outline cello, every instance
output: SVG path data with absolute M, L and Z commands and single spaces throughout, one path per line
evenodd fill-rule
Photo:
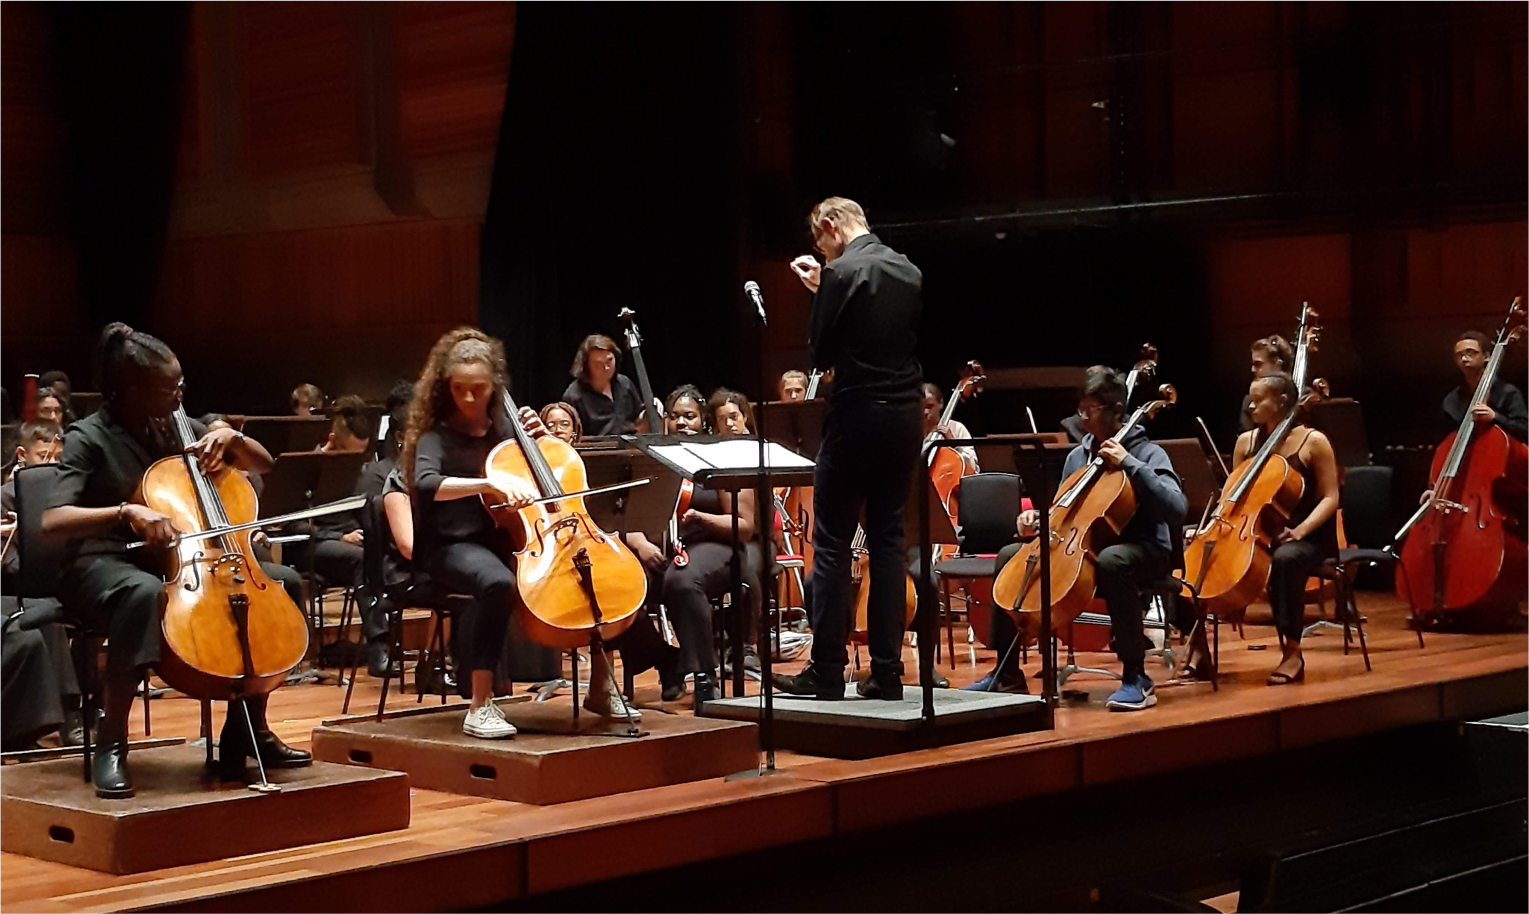
M 1225 483 L 1214 511 L 1196 530 L 1185 549 L 1183 570 L 1176 574 L 1192 585 L 1206 611 L 1228 621 L 1240 620 L 1248 605 L 1259 597 L 1267 587 L 1274 541 L 1299 503 L 1305 488 L 1305 480 L 1277 451 L 1302 413 L 1302 403 L 1296 403 L 1254 455 L 1235 468 Z M 1315 312 L 1303 303 L 1292 376 L 1297 392 L 1304 388 L 1309 370 L 1309 354 L 1320 331 Z M 1320 379 L 1311 385 L 1319 390 L 1326 388 Z
M 1105 469 L 1103 457 L 1097 456 L 1063 480 L 1049 513 L 1050 549 L 1051 603 L 1051 626 L 1054 632 L 1084 612 L 1095 596 L 1094 567 L 1099 552 L 1128 525 L 1137 508 L 1135 492 L 1123 469 Z M 1020 631 L 1034 635 L 1041 610 L 1039 563 L 1042 542 L 1037 538 L 1025 544 L 993 581 L 993 602 L 1014 614 Z M 1159 398 L 1139 406 L 1110 440 L 1123 440 L 1131 431 L 1175 403 L 1178 395 L 1172 385 L 1164 384 L 1158 388 Z
M 540 496 L 534 503 L 520 508 L 484 503 L 500 528 L 509 530 L 521 547 L 516 552 L 515 576 L 523 611 L 521 618 L 527 635 L 544 646 L 567 650 L 616 638 L 633 623 L 646 598 L 647 574 L 641 563 L 619 537 L 602 531 L 590 516 L 581 497 L 588 492 L 585 465 L 572 445 L 550 436 L 532 438 L 519 419 L 519 409 L 507 389 L 501 394 L 513 434 L 492 449 L 486 461 L 485 476 L 492 485 L 513 476 L 529 484 Z
M 969 471 L 966 462 L 955 448 L 932 448 L 927 459 L 932 486 L 949 518 L 952 528 L 959 529 L 958 504 L 953 495 L 961 480 Z M 968 398 L 981 392 L 986 377 L 980 362 L 972 360 L 962 369 L 961 377 L 947 401 L 936 427 L 946 426 L 951 420 L 955 407 Z M 944 544 L 936 549 L 934 560 L 939 561 L 950 558 L 956 551 L 954 544 Z
M 1433 484 L 1431 495 L 1396 536 L 1402 573 L 1396 577 L 1396 593 L 1427 621 L 1461 610 L 1477 610 L 1499 619 L 1514 613 L 1523 594 L 1529 558 L 1524 535 L 1525 478 L 1529 468 L 1529 449 L 1496 425 L 1478 423 L 1468 407 L 1459 427 L 1437 447 L 1431 469 Z M 1523 337 L 1525 313 L 1521 298 L 1515 298 L 1497 335 L 1491 355 L 1470 402 L 1470 408 L 1488 401 L 1509 344 Z
M 204 473 L 190 449 L 197 437 L 183 407 L 177 407 L 170 420 L 183 454 L 158 460 L 145 471 L 136 500 L 168 516 L 179 532 L 168 555 L 167 600 L 162 616 L 159 674 L 167 684 L 195 699 L 230 700 L 273 692 L 308 653 L 309 635 L 306 618 L 280 585 L 268 579 L 252 552 L 251 529 L 282 518 L 257 523 L 258 502 L 246 476 L 227 466 L 212 474 Z M 354 499 L 331 506 L 336 511 L 354 507 Z
M 870 590 L 869 550 L 866 542 L 867 536 L 863 528 L 858 525 L 851 546 L 851 581 L 853 592 L 853 612 L 847 640 L 857 644 L 865 644 L 868 638 L 868 613 Z M 905 587 L 905 632 L 910 628 L 917 610 L 917 597 L 915 583 L 911 572 L 906 572 Z

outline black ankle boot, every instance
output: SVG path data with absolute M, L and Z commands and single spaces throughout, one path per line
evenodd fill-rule
M 84 741 L 84 722 L 81 710 L 77 708 L 65 713 L 64 719 L 58 730 L 60 746 L 69 747 L 75 747 L 82 746 Z
M 108 799 L 120 799 L 132 797 L 135 793 L 127 763 L 127 744 L 124 738 L 115 741 L 98 745 L 92 760 L 92 778 L 97 796 Z
M 661 654 L 656 664 L 660 676 L 662 692 L 661 697 L 663 701 L 668 702 L 677 701 L 683 697 L 685 689 L 685 678 L 679 667 L 680 652 L 678 648 L 670 647 Z
M 891 672 L 879 674 L 873 672 L 856 682 L 856 692 L 861 698 L 900 701 L 903 696 L 903 685 L 899 677 Z
M 267 768 L 286 768 L 308 766 L 313 760 L 309 752 L 291 747 L 280 740 L 269 728 L 266 712 L 268 697 L 263 695 L 245 700 L 253 721 L 254 739 L 253 751 L 248 753 L 252 757 L 257 754 L 261 763 Z

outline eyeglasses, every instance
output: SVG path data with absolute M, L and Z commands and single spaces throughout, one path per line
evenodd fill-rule
M 1102 412 L 1105 406 L 1097 404 L 1081 405 L 1078 407 L 1076 415 L 1081 419 L 1088 419 L 1092 415 Z

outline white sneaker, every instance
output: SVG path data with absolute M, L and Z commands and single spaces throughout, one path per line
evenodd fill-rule
M 641 721 L 641 710 L 630 703 L 623 703 L 620 696 L 615 692 L 614 682 L 612 688 L 602 696 L 592 693 L 587 696 L 583 705 L 585 709 L 602 717 L 615 720 L 622 720 L 635 724 Z
M 503 713 L 492 701 L 476 709 L 467 711 L 462 730 L 468 735 L 483 739 L 505 739 L 513 737 L 517 732 L 516 728 L 508 722 Z

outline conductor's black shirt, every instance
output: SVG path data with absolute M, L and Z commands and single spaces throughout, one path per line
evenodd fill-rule
M 921 310 L 922 273 L 904 256 L 884 244 L 872 232 L 852 239 L 840 256 L 821 267 L 819 287 L 811 305 L 809 343 L 813 364 L 819 369 L 836 371 L 831 398 L 833 402 L 870 398 L 912 403 L 919 401 L 922 370 L 915 354 Z
M 1486 403 L 1496 412 L 1495 424 L 1499 425 L 1512 437 L 1521 442 L 1529 441 L 1529 413 L 1524 396 L 1514 385 L 1498 379 L 1493 386 Z M 1461 386 L 1450 391 L 1443 400 L 1442 409 L 1451 430 L 1458 428 L 1470 406 L 1473 392 Z

